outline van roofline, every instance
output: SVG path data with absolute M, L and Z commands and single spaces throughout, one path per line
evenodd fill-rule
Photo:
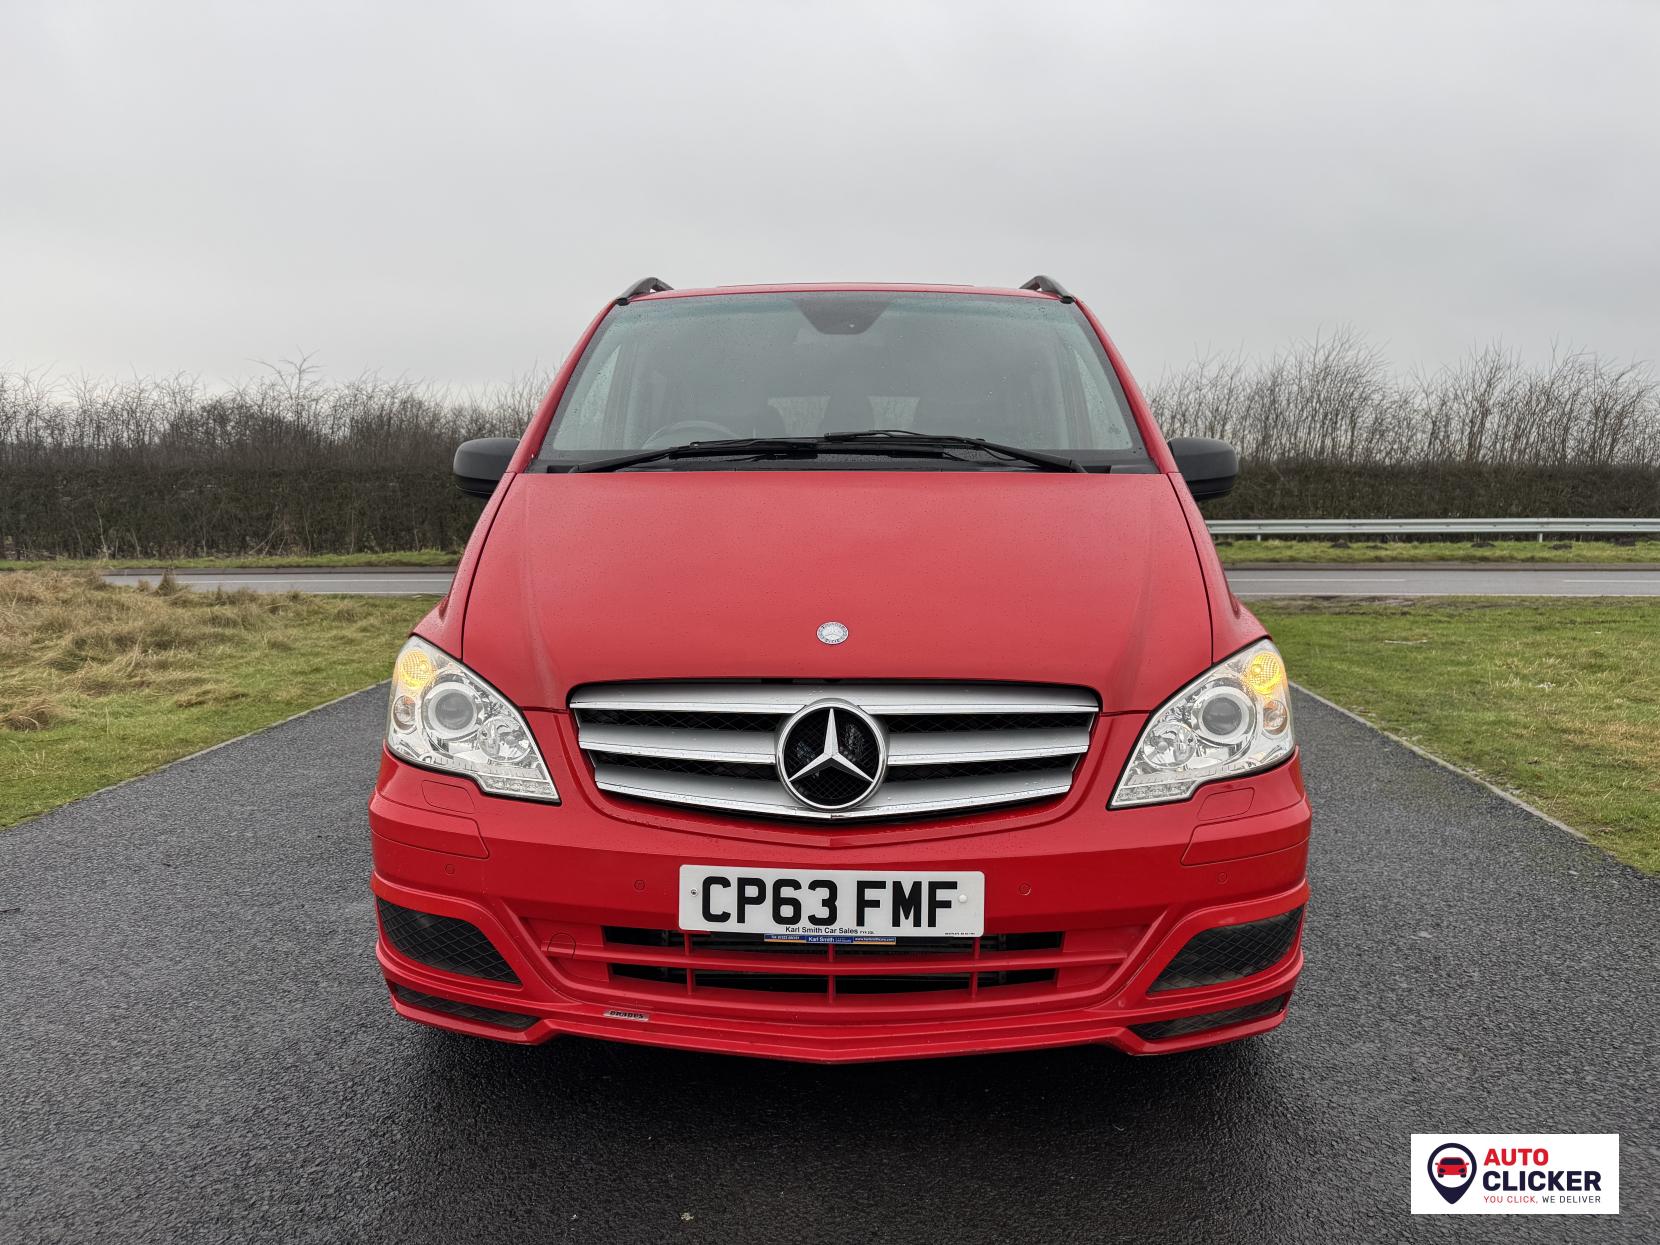
M 1049 292 L 1005 287 L 925 283 L 890 283 L 859 282 L 773 283 L 728 285 L 712 287 L 661 290 L 635 295 L 628 301 L 655 301 L 679 298 L 730 295 L 847 292 L 970 294 L 1061 301 L 1060 297 Z

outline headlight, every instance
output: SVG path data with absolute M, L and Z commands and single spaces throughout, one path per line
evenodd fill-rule
M 1287 674 L 1282 658 L 1273 644 L 1264 639 L 1227 659 L 1184 688 L 1152 716 L 1143 729 L 1110 804 L 1115 807 L 1171 802 L 1187 799 L 1203 783 L 1264 769 L 1288 757 L 1294 748 Z
M 524 718 L 506 699 L 460 663 L 422 639 L 412 638 L 404 646 L 395 662 L 386 738 L 389 751 L 417 765 L 467 775 L 490 794 L 557 802 L 558 794 Z

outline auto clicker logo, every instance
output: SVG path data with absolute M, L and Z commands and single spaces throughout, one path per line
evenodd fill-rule
M 1619 1211 L 1619 1134 L 1444 1134 L 1412 1134 L 1410 1138 L 1410 1202 L 1412 1214 L 1572 1214 L 1617 1215 Z
M 1436 1191 L 1450 1204 L 1456 1203 L 1475 1183 L 1477 1164 L 1473 1152 L 1462 1144 L 1455 1142 L 1444 1142 L 1431 1151 L 1427 1165 L 1429 1177 Z

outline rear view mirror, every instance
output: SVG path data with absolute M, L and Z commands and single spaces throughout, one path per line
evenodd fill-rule
M 518 446 L 518 439 L 494 437 L 473 439 L 465 442 L 455 451 L 452 469 L 456 483 L 462 492 L 481 498 L 489 498 L 505 472 Z
M 1168 444 L 1180 472 L 1194 499 L 1200 501 L 1225 496 L 1233 489 L 1239 470 L 1238 453 L 1229 443 L 1210 438 L 1178 437 L 1169 439 Z

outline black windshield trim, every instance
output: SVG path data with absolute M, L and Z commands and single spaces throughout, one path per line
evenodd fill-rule
M 681 459 L 667 464 L 667 469 L 703 470 L 764 468 L 774 470 L 879 470 L 902 471 L 928 469 L 933 463 L 952 467 L 951 460 L 929 457 L 900 458 L 894 455 L 872 456 L 870 464 L 854 467 L 840 462 L 844 455 L 838 454 L 827 460 L 803 455 L 771 456 L 745 462 L 691 459 Z M 1086 473 L 1124 475 L 1161 474 L 1150 460 L 1132 452 L 1078 451 L 1077 460 Z M 528 473 L 564 474 L 579 473 L 587 464 L 618 456 L 615 452 L 595 451 L 573 451 L 534 460 L 525 467 Z M 985 458 L 957 460 L 957 466 L 965 470 L 983 470 L 1019 474 L 1051 474 L 1047 472 L 1027 472 L 1004 460 Z
M 873 430 L 863 433 L 839 433 L 818 437 L 744 438 L 698 441 L 574 463 L 567 469 L 574 473 L 608 472 L 687 459 L 716 458 L 784 458 L 811 459 L 831 454 L 971 461 L 952 451 L 961 450 L 987 454 L 1010 463 L 1023 463 L 1042 471 L 1082 472 L 1087 469 L 1073 460 L 974 438 L 926 434 L 896 433 L 892 430 Z
M 1054 473 L 997 460 L 983 459 L 978 462 L 960 458 L 912 456 L 901 460 L 891 456 L 844 459 L 840 454 L 829 459 L 771 456 L 678 459 L 637 465 L 610 472 L 589 474 L 665 474 L 711 472 L 878 473 L 924 473 L 992 474 L 1047 477 Z M 548 474 L 583 474 L 572 467 L 550 463 L 545 469 Z M 1110 466 L 1085 468 L 1085 474 L 1110 474 Z

